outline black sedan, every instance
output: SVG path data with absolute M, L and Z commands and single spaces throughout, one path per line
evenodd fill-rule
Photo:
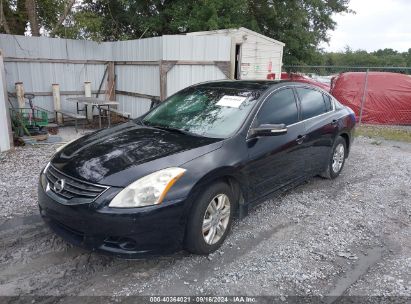
M 80 246 L 130 258 L 144 254 L 165 254 L 184 248 L 192 253 L 207 254 L 219 248 L 229 232 L 234 216 L 244 217 L 250 207 L 266 200 L 275 192 L 290 188 L 315 175 L 319 175 L 332 179 L 339 175 L 351 148 L 355 118 L 352 110 L 342 105 L 325 91 L 306 84 L 277 81 L 218 81 L 191 86 L 175 94 L 143 116 L 133 121 L 87 135 L 61 148 L 42 171 L 38 190 L 40 213 L 54 231 L 70 242 Z

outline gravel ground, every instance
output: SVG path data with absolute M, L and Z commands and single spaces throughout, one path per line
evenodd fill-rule
M 238 295 L 277 295 L 282 299 L 296 295 L 327 296 L 411 296 L 411 144 L 383 141 L 377 144 L 372 140 L 359 137 L 355 142 L 350 156 L 340 177 L 333 181 L 316 178 L 252 210 L 247 218 L 235 222 L 233 230 L 220 250 L 206 257 L 190 255 L 183 252 L 167 257 L 128 261 L 85 251 L 74 247 L 52 234 L 39 218 L 36 203 L 37 176 L 42 167 L 53 153 L 56 146 L 26 147 L 0 155 L 0 295 Z

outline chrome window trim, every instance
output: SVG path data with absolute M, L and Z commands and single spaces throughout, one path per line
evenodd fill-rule
M 249 134 L 252 126 L 261 108 L 268 98 L 278 91 L 282 89 L 291 88 L 289 89 L 300 88 L 305 88 L 317 91 L 323 94 L 327 94 L 331 98 L 332 104 L 332 110 L 326 112 L 319 115 L 308 118 L 289 125 L 286 125 L 287 128 L 290 127 L 294 126 L 312 119 L 317 118 L 336 111 L 335 106 L 334 99 L 332 95 L 321 89 L 303 85 L 301 84 L 297 84 L 295 85 L 289 85 L 283 86 L 274 90 L 268 95 L 267 95 L 261 103 L 255 115 L 254 116 L 252 121 L 247 132 L 246 140 L 250 139 L 249 138 Z M 298 96 L 295 96 L 294 90 L 293 93 L 296 99 L 297 104 L 299 100 Z M 298 103 L 297 105 L 297 110 L 298 108 Z
M 303 122 L 306 122 L 312 119 L 322 117 L 320 116 L 324 116 L 333 112 L 335 111 L 333 110 L 326 112 L 322 114 L 308 118 L 304 120 L 298 122 L 287 126 L 287 127 L 296 125 Z

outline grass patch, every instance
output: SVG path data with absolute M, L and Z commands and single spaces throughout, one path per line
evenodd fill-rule
M 362 126 L 357 126 L 355 132 L 355 136 L 363 136 L 371 138 L 378 138 L 388 140 L 398 141 L 409 142 L 411 143 L 411 128 L 407 129 L 407 128 L 398 127 L 394 126 L 382 126 L 364 125 L 360 125 Z

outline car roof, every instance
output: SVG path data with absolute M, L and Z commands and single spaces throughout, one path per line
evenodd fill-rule
M 319 90 L 330 95 L 330 93 L 323 89 L 315 85 L 308 83 L 290 80 L 220 80 L 216 81 L 210 81 L 202 83 L 197 84 L 190 87 L 203 88 L 227 88 L 253 91 L 261 93 L 272 87 L 290 86 L 300 86 L 309 87 L 313 89 Z
M 256 91 L 263 91 L 274 85 L 287 82 L 283 80 L 221 80 L 217 81 L 211 81 L 198 84 L 192 87 L 213 88 L 223 88 L 242 89 Z

